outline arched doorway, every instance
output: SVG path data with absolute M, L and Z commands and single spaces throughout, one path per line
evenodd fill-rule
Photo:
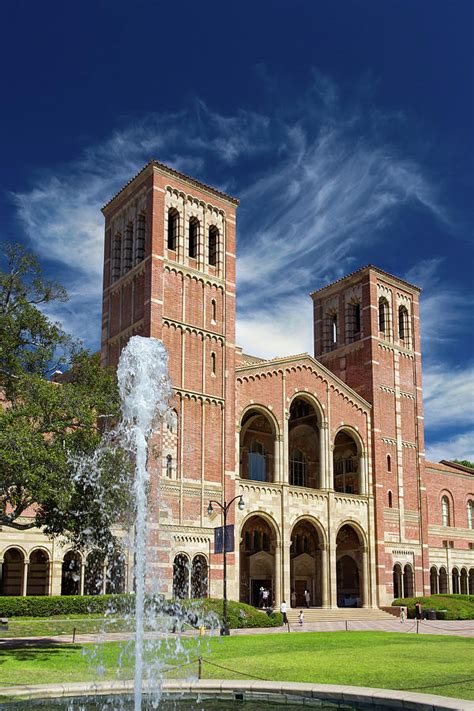
M 336 544 L 336 566 L 337 588 L 337 603 L 338 607 L 360 607 L 363 603 L 363 585 L 364 583 L 362 571 L 363 565 L 363 547 L 358 533 L 351 525 L 347 524 L 342 526 L 337 535 Z
M 439 594 L 447 594 L 448 592 L 448 578 L 446 569 L 442 566 L 439 571 Z
M 191 597 L 195 599 L 204 598 L 208 596 L 208 568 L 207 561 L 204 555 L 198 554 L 192 559 L 191 576 Z
M 11 548 L 4 553 L 4 561 L 2 567 L 2 595 L 9 596 L 18 596 L 22 595 L 23 589 L 23 580 L 24 564 L 25 560 L 23 552 L 19 549 L 15 548 Z
M 396 564 L 393 568 L 393 582 L 394 598 L 399 599 L 403 597 L 403 573 L 402 568 L 400 564 Z
M 84 580 L 84 595 L 98 595 L 103 592 L 104 580 L 104 568 L 105 558 L 101 551 L 93 551 L 88 556 L 86 562 Z
M 81 588 L 81 569 L 82 559 L 80 554 L 75 551 L 68 551 L 63 558 L 62 568 L 61 591 L 61 595 L 79 595 Z
M 183 599 L 189 597 L 189 559 L 185 554 L 181 553 L 175 557 L 173 565 L 173 597 L 176 599 Z
M 459 572 L 457 568 L 453 568 L 452 571 L 452 593 L 455 594 L 459 594 L 460 592 L 459 579 Z
M 290 485 L 314 488 L 321 488 L 322 484 L 320 477 L 320 436 L 318 415 L 314 406 L 302 396 L 298 396 L 292 402 L 290 408 L 290 415 L 288 423 L 288 459 L 289 465 L 288 480 Z
M 106 576 L 106 594 L 120 594 L 125 592 L 125 583 L 126 573 L 125 558 L 123 554 L 120 550 L 116 550 L 108 558 Z
M 360 453 L 359 448 L 353 436 L 346 430 L 338 432 L 334 441 L 333 463 L 334 475 L 334 488 L 336 492 L 355 494 L 361 494 L 359 465 Z
M 470 595 L 474 595 L 474 568 L 471 568 L 469 571 L 469 593 Z
M 271 418 L 259 409 L 250 409 L 244 415 L 241 422 L 240 441 L 240 474 L 241 478 L 264 482 L 269 481 L 275 481 L 275 472 L 277 467 L 278 451 L 275 428 Z
M 468 594 L 468 576 L 467 569 L 463 568 L 461 571 L 460 580 L 460 590 L 461 594 Z
M 27 595 L 36 595 L 40 596 L 47 595 L 49 591 L 49 555 L 44 551 L 40 549 L 34 551 L 30 554 L 27 581 Z
M 413 568 L 409 563 L 404 566 L 403 577 L 403 598 L 410 598 L 414 596 L 414 583 Z
M 291 534 L 290 561 L 291 591 L 296 593 L 296 606 L 301 607 L 306 605 L 304 592 L 308 590 L 310 594 L 310 606 L 322 607 L 322 569 L 321 544 L 319 533 L 313 524 L 306 520 L 300 520 L 294 527 Z
M 269 602 L 275 598 L 275 551 L 277 542 L 275 529 L 268 523 L 266 519 L 258 515 L 254 515 L 247 519 L 241 531 L 240 548 L 240 600 L 257 607 L 261 604 L 260 587 L 269 591 Z
M 435 567 L 431 567 L 430 572 L 430 591 L 432 595 L 437 594 L 438 594 L 439 590 L 439 586 L 438 573 L 437 569 Z

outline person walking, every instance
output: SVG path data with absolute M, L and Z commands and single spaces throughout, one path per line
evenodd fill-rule
M 300 625 L 303 625 L 304 621 L 304 615 L 303 610 L 300 610 L 299 617 L 298 615 L 298 620 Z
M 283 600 L 280 605 L 280 611 L 282 615 L 283 620 L 283 624 L 286 625 L 288 624 L 287 611 L 287 607 L 286 602 L 287 601 Z
M 308 589 L 305 589 L 304 594 L 305 601 L 306 605 L 306 609 L 310 607 L 310 601 L 311 597 L 310 593 Z
M 400 618 L 400 622 L 403 623 L 405 622 L 405 617 L 406 613 L 405 608 L 404 606 L 401 606 Z
M 297 598 L 296 591 L 293 589 L 292 588 L 291 595 L 291 606 L 292 608 L 296 608 Z
M 263 603 L 263 608 L 267 608 L 269 604 L 269 590 L 265 588 L 263 591 L 262 595 Z

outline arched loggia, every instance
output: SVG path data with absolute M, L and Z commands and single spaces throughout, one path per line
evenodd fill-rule
M 289 465 L 288 480 L 291 486 L 300 486 L 312 488 L 320 488 L 324 485 L 321 479 L 322 468 L 321 457 L 321 436 L 318 413 L 313 403 L 307 397 L 298 395 L 291 403 L 288 424 L 288 459 Z
M 306 605 L 305 591 L 309 591 L 309 605 L 317 607 L 326 606 L 328 602 L 327 577 L 327 561 L 326 550 L 321 533 L 312 521 L 307 519 L 301 519 L 295 525 L 291 533 L 290 558 L 290 579 L 292 595 L 296 595 L 295 603 L 298 608 Z
M 240 476 L 245 479 L 266 482 L 278 480 L 279 446 L 275 424 L 271 416 L 262 408 L 251 408 L 245 412 L 242 418 L 240 434 Z
M 333 455 L 334 490 L 341 493 L 366 495 L 367 491 L 367 487 L 365 465 L 365 458 L 362 446 L 362 443 L 357 435 L 349 429 L 341 429 L 336 435 L 334 440 Z
M 345 524 L 339 529 L 336 540 L 336 567 L 337 589 L 337 607 L 356 607 L 367 606 L 368 602 L 367 558 L 365 545 L 361 535 L 355 527 L 350 524 Z
M 279 563 L 276 559 L 277 555 L 277 534 L 273 526 L 263 517 L 256 514 L 246 520 L 241 530 L 240 543 L 240 600 L 257 607 L 261 604 L 260 588 L 270 591 L 268 599 L 270 604 L 276 596 L 278 581 L 276 580 Z

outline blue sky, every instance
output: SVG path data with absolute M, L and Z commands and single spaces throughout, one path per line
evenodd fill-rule
M 258 1 L 184 3 L 101 1 L 74 4 L 51 1 L 47 3 L 18 2 L 3 12 L 1 55 L 3 109 L 1 114 L 0 211 L 2 240 L 23 241 L 38 253 L 46 273 L 59 279 L 70 291 L 70 302 L 53 307 L 49 313 L 93 349 L 99 340 L 102 245 L 101 205 L 152 156 L 242 199 L 238 214 L 238 342 L 249 352 L 264 356 L 312 351 L 310 291 L 370 261 L 423 287 L 422 305 L 425 405 L 427 452 L 431 458 L 474 457 L 473 260 L 473 5 L 472 1 L 411 0 Z

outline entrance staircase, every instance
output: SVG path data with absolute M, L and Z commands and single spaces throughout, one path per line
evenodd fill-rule
M 393 615 L 378 608 L 339 608 L 331 609 L 298 607 L 296 608 L 287 609 L 287 616 L 290 624 L 297 624 L 299 612 L 302 609 L 304 613 L 304 623 L 348 621 L 365 621 L 369 622 L 378 621 L 393 621 Z

